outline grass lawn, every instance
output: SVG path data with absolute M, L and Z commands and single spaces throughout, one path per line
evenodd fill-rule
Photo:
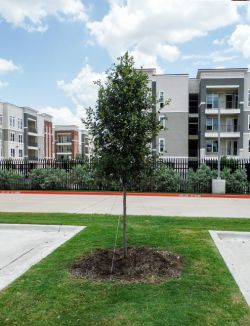
M 209 229 L 220 230 L 233 230 L 250 231 L 250 219 L 214 219 L 150 217 L 129 217 L 128 236 L 130 245 L 155 247 L 170 250 L 184 257 L 185 266 L 182 277 L 176 280 L 168 281 L 158 284 L 122 284 L 107 282 L 98 282 L 75 279 L 69 274 L 68 267 L 71 262 L 82 254 L 101 247 L 113 248 L 118 217 L 105 215 L 47 214 L 0 213 L 0 223 L 25 223 L 86 225 L 88 227 L 31 269 L 8 288 L 0 293 L 0 326 L 6 326 L 18 325 L 51 326 L 63 325 L 67 326 L 88 325 L 110 326 L 115 325 L 149 325 L 178 326 L 215 325 L 250 326 L 250 310 L 240 292 L 213 243 L 208 232 Z M 121 245 L 121 231 L 118 241 Z

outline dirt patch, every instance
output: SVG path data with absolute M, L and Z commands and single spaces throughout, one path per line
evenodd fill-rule
M 183 266 L 182 258 L 167 251 L 163 251 L 155 249 L 142 247 L 128 247 L 128 254 L 126 258 L 124 258 L 123 249 L 121 248 L 116 249 L 115 254 L 112 249 L 100 249 L 90 254 L 83 257 L 71 265 L 70 269 L 72 274 L 77 277 L 94 279 L 99 280 L 113 280 L 127 282 L 144 282 L 155 283 L 163 280 L 176 278 L 180 277 Z

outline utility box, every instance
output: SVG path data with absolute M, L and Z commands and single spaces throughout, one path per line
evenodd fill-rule
M 226 181 L 223 179 L 213 179 L 212 182 L 212 193 L 215 194 L 225 194 L 226 190 Z

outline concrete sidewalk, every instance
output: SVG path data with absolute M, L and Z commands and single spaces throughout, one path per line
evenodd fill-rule
M 85 228 L 81 226 L 45 225 L 5 224 L 0 224 L 0 291 L 7 286 L 31 267 L 52 252 L 66 241 Z
M 145 215 L 168 216 L 210 217 L 223 217 L 250 218 L 250 198 L 213 198 L 177 196 L 178 197 L 158 196 L 134 196 L 127 196 L 127 211 L 129 215 Z M 61 194 L 30 194 L 8 193 L 0 193 L 0 212 L 59 212 L 66 213 L 111 214 L 118 215 L 122 213 L 122 195 L 81 195 L 77 194 L 73 195 Z

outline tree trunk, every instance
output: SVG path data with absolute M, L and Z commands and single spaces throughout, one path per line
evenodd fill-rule
M 126 185 L 123 185 L 123 241 L 124 257 L 127 257 L 127 221 L 126 204 L 126 200 L 127 192 Z

